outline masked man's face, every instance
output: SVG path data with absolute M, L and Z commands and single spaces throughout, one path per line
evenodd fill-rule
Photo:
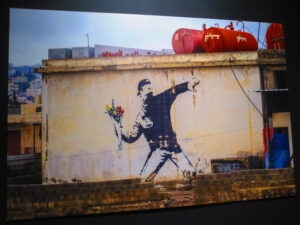
M 145 95 L 150 96 L 154 95 L 153 94 L 153 90 L 151 84 L 147 84 L 145 85 L 141 88 L 142 90 L 140 91 L 140 95 L 143 96 L 147 96 Z

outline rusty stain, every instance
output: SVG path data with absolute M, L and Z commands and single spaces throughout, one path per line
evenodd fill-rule
M 243 87 L 249 86 L 250 79 L 248 78 L 250 77 L 248 71 L 249 73 L 250 68 L 249 67 L 245 67 L 244 73 L 243 74 L 243 78 L 244 78 L 242 82 L 241 83 Z
M 45 133 L 46 137 L 46 145 L 45 154 L 46 158 L 45 156 L 45 161 L 47 161 L 48 157 L 48 148 L 49 136 L 48 132 L 49 133 L 48 117 L 48 114 L 46 114 L 46 129 Z
M 196 95 L 195 94 L 196 90 L 194 88 L 194 86 L 192 91 L 193 93 L 192 99 L 193 97 L 193 105 L 195 109 L 196 101 Z M 191 73 L 191 75 L 194 79 L 194 71 L 192 68 Z
M 42 149 L 43 156 L 45 156 L 45 159 L 43 159 L 42 164 L 42 174 L 43 178 L 45 176 L 46 168 L 46 163 L 48 160 L 48 114 L 46 114 L 46 123 L 43 128 L 44 132 L 45 132 L 45 136 L 46 142 L 44 146 L 43 145 L 44 149 Z
M 175 87 L 174 89 L 175 85 L 175 80 L 173 79 L 171 80 L 172 88 L 172 93 L 175 94 Z
M 48 131 L 49 133 L 48 126 L 49 126 L 48 123 L 48 114 L 46 114 L 46 143 L 48 144 L 49 138 Z
M 117 65 L 106 65 L 104 66 L 105 65 L 101 66 L 102 68 L 102 70 L 114 70 L 112 71 L 117 70 L 118 70 L 117 67 L 118 69 Z
M 168 70 L 163 70 L 164 75 L 165 74 L 167 81 L 170 79 L 168 79 L 169 77 Z
M 193 95 L 193 103 L 195 109 L 196 100 L 196 96 L 194 92 Z
M 249 141 L 250 149 L 250 153 L 253 154 L 253 138 L 252 123 L 252 118 L 251 109 L 252 108 L 248 107 L 248 119 L 249 135 Z

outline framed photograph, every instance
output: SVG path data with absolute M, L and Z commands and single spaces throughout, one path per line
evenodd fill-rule
M 287 67 L 285 30 L 282 23 L 233 19 L 224 19 L 102 12 L 89 12 L 10 8 L 9 39 L 7 146 L 7 221 L 101 214 L 184 207 L 287 197 L 294 197 L 296 192 L 294 172 L 295 165 Z

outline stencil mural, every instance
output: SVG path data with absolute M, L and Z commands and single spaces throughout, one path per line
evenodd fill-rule
M 113 99 L 112 102 L 112 106 L 108 105 L 106 106 L 106 110 L 112 120 L 115 129 L 115 133 L 118 139 L 118 146 L 119 150 L 122 150 L 122 141 L 129 143 L 135 142 L 143 134 L 147 140 L 150 150 L 141 169 L 140 174 L 147 176 L 146 181 L 152 181 L 167 161 L 171 161 L 177 169 L 181 171 L 184 178 L 188 178 L 195 175 L 196 171 L 195 167 L 191 162 L 178 143 L 177 138 L 172 126 L 170 111 L 173 103 L 178 95 L 187 91 L 195 91 L 200 81 L 194 78 L 187 82 L 181 83 L 170 88 L 157 95 L 153 95 L 153 91 L 151 83 L 149 79 L 144 79 L 138 82 L 137 94 L 141 99 L 141 103 L 140 110 L 133 125 L 131 130 L 127 132 L 123 130 L 122 122 L 122 118 L 124 111 L 121 106 L 115 107 Z M 152 165 L 153 171 L 149 174 L 144 174 L 145 170 L 148 165 Z M 153 152 L 158 152 L 159 159 L 152 157 Z

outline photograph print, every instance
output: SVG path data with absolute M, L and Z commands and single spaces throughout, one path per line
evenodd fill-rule
M 284 29 L 282 24 L 274 23 L 216 19 L 141 15 L 22 9 L 10 8 L 8 93 L 7 152 L 7 220 L 18 220 L 158 209 L 295 196 L 293 145 L 288 92 Z

